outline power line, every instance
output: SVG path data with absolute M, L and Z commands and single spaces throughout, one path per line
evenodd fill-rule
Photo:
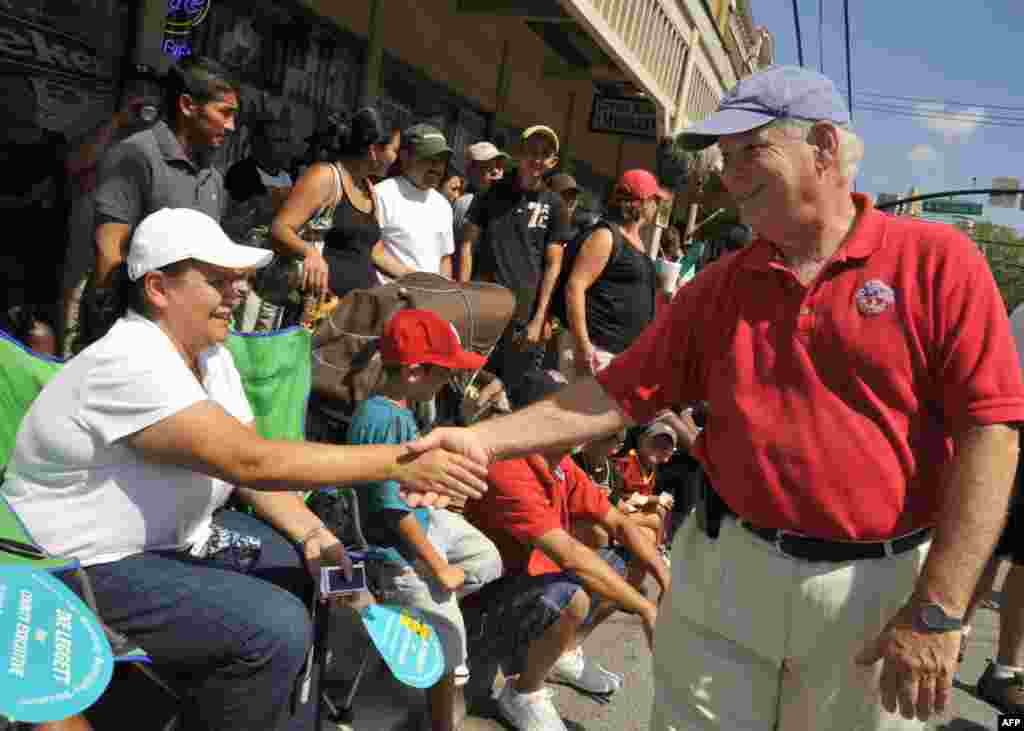
M 1016 112 L 1024 112 L 1024 107 L 1020 106 L 1010 106 L 990 104 L 974 102 L 965 102 L 932 98 L 916 97 L 893 95 L 870 91 L 858 90 L 856 95 L 912 102 L 923 103 L 940 104 L 948 106 L 981 107 L 987 109 L 992 109 Z
M 823 20 L 824 4 L 824 0 L 818 0 L 818 26 L 819 58 L 819 72 L 824 76 L 824 70 L 823 57 L 824 53 L 823 32 L 824 25 Z
M 905 117 L 951 121 L 969 122 L 978 125 L 1001 128 L 1017 128 L 1024 127 L 1024 120 L 1000 121 L 987 118 L 969 119 L 961 117 L 952 117 L 896 108 L 880 107 L 861 103 L 859 108 L 866 111 Z
M 994 115 L 982 113 L 951 112 L 939 110 L 926 109 L 898 104 L 888 104 L 861 100 L 861 105 L 868 105 L 880 110 L 887 110 L 910 113 L 948 120 L 971 122 L 989 121 L 996 122 L 1019 122 L 1024 123 L 1024 116 Z
M 895 103 L 885 103 L 872 100 L 863 100 L 859 102 L 880 109 L 910 112 L 939 118 L 971 122 L 985 120 L 1011 122 L 1024 122 L 1024 115 L 992 114 L 981 112 L 962 112 L 930 109 Z
M 850 120 L 853 121 L 854 115 L 852 73 L 852 63 L 849 15 L 849 0 L 844 0 L 844 15 L 846 58 L 847 84 Z
M 802 38 L 798 5 L 798 0 L 792 0 L 796 37 L 797 42 L 798 60 L 800 66 L 804 67 L 804 60 Z

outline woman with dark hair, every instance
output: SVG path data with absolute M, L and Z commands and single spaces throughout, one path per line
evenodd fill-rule
M 658 199 L 664 197 L 655 177 L 646 170 L 635 169 L 624 172 L 609 198 L 607 215 L 578 246 L 565 287 L 565 302 L 568 330 L 564 332 L 560 346 L 560 369 L 569 378 L 592 374 L 607 364 L 615 354 L 624 351 L 654 317 L 656 280 L 654 263 L 645 252 L 639 229 L 643 224 L 653 223 L 657 215 Z
M 371 254 L 375 247 L 382 246 L 371 179 L 383 175 L 397 157 L 401 133 L 384 123 L 377 109 L 368 107 L 358 110 L 347 123 L 339 124 L 334 147 L 335 162 L 317 162 L 303 173 L 271 225 L 272 245 L 277 253 L 302 258 L 303 288 L 317 296 L 329 290 L 340 297 L 351 290 L 373 287 L 376 280 Z M 309 230 L 326 232 L 321 243 L 313 236 L 301 236 L 300 231 Z
M 465 192 L 466 177 L 462 170 L 450 163 L 438 187 L 439 192 L 453 205 Z

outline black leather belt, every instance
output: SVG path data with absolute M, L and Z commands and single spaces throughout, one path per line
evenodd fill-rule
M 772 544 L 781 552 L 794 558 L 812 562 L 844 562 L 868 559 L 876 559 L 901 554 L 918 546 L 930 538 L 931 528 L 924 528 L 891 540 L 872 542 L 848 541 L 838 541 L 814 538 L 783 530 L 760 528 L 741 520 L 740 524 L 747 530 L 756 536 Z

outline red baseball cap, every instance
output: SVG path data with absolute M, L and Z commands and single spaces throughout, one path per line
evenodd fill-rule
M 452 369 L 475 369 L 483 367 L 487 360 L 485 356 L 463 349 L 458 333 L 453 325 L 430 310 L 408 308 L 400 311 L 391 317 L 386 324 L 379 346 L 382 359 L 385 363 L 408 365 L 429 363 Z
M 664 200 L 670 199 L 671 195 L 660 187 L 654 175 L 645 169 L 632 169 L 623 173 L 615 187 L 617 193 L 626 197 L 643 200 L 654 197 Z

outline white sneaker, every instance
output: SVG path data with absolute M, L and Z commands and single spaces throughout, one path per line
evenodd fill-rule
M 519 731 L 568 731 L 552 701 L 553 691 L 547 687 L 531 693 L 519 693 L 513 686 L 513 681 L 507 681 L 497 701 L 500 714 Z
M 606 670 L 597 663 L 589 661 L 584 654 L 581 645 L 572 651 L 564 653 L 557 660 L 548 675 L 548 680 L 552 682 L 567 684 L 584 692 L 596 695 L 606 695 L 612 693 L 620 688 L 622 684 L 622 678 Z

